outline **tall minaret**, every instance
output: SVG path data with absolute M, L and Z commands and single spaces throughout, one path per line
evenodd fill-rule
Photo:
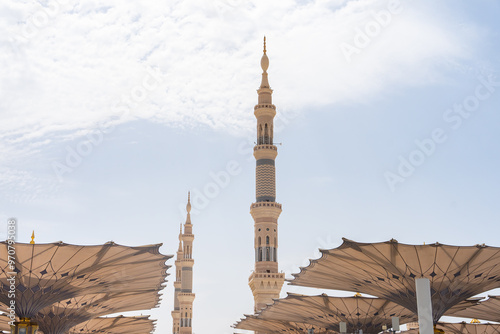
M 281 211 L 281 204 L 275 202 L 276 193 L 275 188 L 275 159 L 277 155 L 277 148 L 273 143 L 273 120 L 276 114 L 276 108 L 272 103 L 272 90 L 268 82 L 267 70 L 269 66 L 269 60 L 266 54 L 266 41 L 264 36 L 264 53 L 261 59 L 262 75 L 262 81 L 258 93 L 258 103 L 254 108 L 254 114 L 257 119 L 257 144 L 254 148 L 254 156 L 256 160 L 256 202 L 251 205 L 250 212 L 255 222 L 254 227 L 255 269 L 249 278 L 249 285 L 254 296 L 254 308 L 256 312 L 271 303 L 273 298 L 278 298 L 284 281 L 284 273 L 278 273 L 277 251 L 278 247 L 277 221 Z
M 191 208 L 190 199 L 190 195 L 188 192 L 188 202 L 186 207 L 187 213 L 187 217 L 184 226 L 184 232 L 181 237 L 183 247 L 181 265 L 181 278 L 180 291 L 178 294 L 180 317 L 180 321 L 179 334 L 192 334 L 192 314 L 193 302 L 196 294 L 192 293 L 193 277 L 193 269 L 194 261 L 192 258 L 192 249 L 194 237 L 192 231 L 192 227 L 190 215 Z
M 174 283 L 174 309 L 171 314 L 172 314 L 173 321 L 172 334 L 179 334 L 180 330 L 180 309 L 178 295 L 181 290 L 181 260 L 183 259 L 182 236 L 182 223 L 180 226 L 179 241 L 179 245 L 177 253 L 177 256 L 175 261 L 176 279 Z

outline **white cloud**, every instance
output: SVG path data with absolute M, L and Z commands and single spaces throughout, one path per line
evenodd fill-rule
M 91 128 L 116 116 L 114 122 L 145 119 L 183 127 L 206 126 L 214 129 L 238 133 L 252 129 L 252 108 L 256 101 L 255 91 L 260 81 L 261 36 L 267 35 L 270 60 L 270 83 L 275 88 L 279 107 L 289 109 L 358 100 L 401 84 L 422 84 L 442 79 L 434 69 L 445 64 L 453 64 L 458 55 L 466 57 L 475 29 L 469 29 L 467 34 L 455 34 L 455 22 L 444 22 L 438 17 L 428 14 L 432 9 L 402 1 L 403 12 L 392 17 L 391 23 L 348 63 L 338 46 L 345 42 L 352 43 L 357 28 L 364 29 L 367 23 L 374 20 L 372 13 L 387 8 L 388 1 L 334 1 L 318 0 L 300 4 L 291 0 L 277 2 L 228 0 L 204 1 L 199 0 L 163 2 L 152 1 L 130 2 L 108 1 L 90 1 L 79 3 L 51 0 L 45 6 L 33 1 L 22 4 L 10 0 L 0 10 L 10 18 L 2 25 L 9 33 L 1 42 L 0 121 L 0 139 L 16 137 L 18 141 L 49 137 L 70 138 L 73 131 Z M 148 91 L 144 102 L 131 104 L 130 112 L 123 115 L 112 108 L 129 99 L 135 87 L 141 86 L 152 67 L 161 73 L 163 80 L 158 88 Z

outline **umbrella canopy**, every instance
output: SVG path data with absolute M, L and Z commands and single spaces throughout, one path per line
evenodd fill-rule
M 78 296 L 52 305 L 41 310 L 33 320 L 39 325 L 41 331 L 45 334 L 63 334 L 68 332 L 70 328 L 89 320 L 103 315 L 129 311 L 146 310 L 156 307 L 160 301 L 160 297 L 157 290 L 150 290 L 152 291 L 108 293 Z
M 480 302 L 461 310 L 453 310 L 453 309 L 446 313 L 446 315 L 458 317 L 471 318 L 480 319 L 489 321 L 500 322 L 500 296 L 488 296 L 488 299 Z
M 436 327 L 443 330 L 447 334 L 496 334 L 500 333 L 500 324 L 492 324 L 488 323 L 480 324 L 473 324 L 464 322 L 458 323 L 451 323 L 439 322 Z M 418 328 L 407 331 L 401 333 L 408 334 L 419 334 Z
M 130 334 L 147 334 L 152 333 L 155 328 L 155 324 L 156 320 L 149 319 L 149 316 L 139 316 L 131 317 L 120 316 L 116 317 L 101 317 L 92 319 L 70 329 L 68 334 L 94 334 L 98 333 L 103 334 L 121 334 L 125 333 Z
M 401 323 L 413 322 L 417 320 L 416 314 L 402 306 L 393 302 L 383 299 L 358 296 L 348 297 L 332 297 L 325 294 L 314 296 L 309 296 L 289 293 L 287 297 L 283 299 L 276 299 L 273 304 L 264 309 L 255 316 L 261 319 L 287 321 L 292 322 L 307 323 L 317 327 L 331 330 L 339 332 L 339 322 L 346 322 L 348 332 L 354 332 L 358 330 L 363 330 L 363 333 L 379 333 L 382 329 L 382 325 L 385 324 L 390 328 L 392 317 L 399 317 Z
M 294 322 L 275 320 L 261 319 L 253 315 L 245 315 L 245 317 L 232 326 L 237 329 L 251 330 L 257 332 L 269 334 L 279 333 L 288 334 L 302 334 L 307 333 L 307 329 L 314 329 L 314 334 L 331 334 L 335 332 L 322 328 L 319 328 L 315 326 L 310 324 Z
M 311 287 L 358 292 L 362 292 L 392 301 L 417 313 L 415 278 L 426 278 L 430 279 L 434 323 L 436 323 L 447 310 L 470 297 L 489 290 L 500 287 L 500 248 L 482 245 L 470 246 L 454 246 L 438 244 L 418 245 L 401 244 L 394 240 L 378 243 L 359 243 L 345 239 L 341 247 L 329 250 L 321 250 L 322 258 L 311 261 L 309 266 L 301 269 L 300 273 L 296 274 L 290 284 Z
M 6 305 L 10 303 L 9 293 L 11 286 L 9 279 L 15 278 L 15 300 L 17 316 L 34 318 L 42 309 L 51 305 L 74 297 L 88 294 L 121 292 L 128 291 L 146 291 L 163 288 L 169 267 L 165 263 L 170 257 L 159 253 L 160 244 L 136 247 L 128 247 L 109 242 L 103 245 L 93 246 L 81 246 L 62 243 L 38 244 L 15 244 L 14 265 L 8 263 L 8 246 L 7 242 L 0 242 L 0 284 L 2 292 L 0 296 L 0 302 Z

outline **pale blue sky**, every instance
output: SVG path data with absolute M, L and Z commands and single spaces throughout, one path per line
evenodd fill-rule
M 199 334 L 234 333 L 230 326 L 245 313 L 252 313 L 253 298 L 246 282 L 253 267 L 253 222 L 248 209 L 254 199 L 254 160 L 251 154 L 255 124 L 253 112 L 261 71 L 262 35 L 268 35 L 269 77 L 280 119 L 275 141 L 282 143 L 277 160 L 277 200 L 284 205 L 279 222 L 279 267 L 288 275 L 319 255 L 316 249 L 338 247 L 342 237 L 365 242 L 395 239 L 405 243 L 437 242 L 464 245 L 483 243 L 499 246 L 500 196 L 500 114 L 499 3 L 495 1 L 402 1 L 385 26 L 371 32 L 370 43 L 345 57 L 346 43 L 354 47 L 360 31 L 376 27 L 376 13 L 388 10 L 390 1 L 243 1 L 235 0 L 154 2 L 89 1 L 75 5 L 61 1 L 30 1 L 23 3 L 10 0 L 0 6 L 0 89 L 0 220 L 15 216 L 19 221 L 19 241 L 27 242 L 34 228 L 37 242 L 63 241 L 78 244 L 98 244 L 111 240 L 128 246 L 163 242 L 162 253 L 173 254 L 177 248 L 178 224 L 185 220 L 184 208 L 188 190 L 193 191 L 194 208 L 195 308 L 194 331 Z M 158 333 L 170 333 L 173 286 L 171 276 L 160 308 L 151 313 L 158 321 Z M 206 194 L 214 175 L 226 170 L 230 162 L 238 171 L 203 204 L 198 194 Z M 426 156 L 415 142 L 427 142 L 437 129 L 442 140 Z M 419 165 L 390 185 L 385 178 L 397 176 L 403 158 Z M 471 110 L 467 119 L 453 111 L 455 104 Z M 85 156 L 68 160 L 68 152 L 81 149 Z M 303 292 L 298 287 L 285 287 L 283 291 Z

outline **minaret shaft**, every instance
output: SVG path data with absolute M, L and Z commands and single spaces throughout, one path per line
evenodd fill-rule
M 193 284 L 193 269 L 194 261 L 192 256 L 194 236 L 192 231 L 192 227 L 190 215 L 191 208 L 190 199 L 188 195 L 187 214 L 186 222 L 184 225 L 184 234 L 181 227 L 179 249 L 177 253 L 177 261 L 175 261 L 176 271 L 176 281 L 174 282 L 175 290 L 174 311 L 172 312 L 173 322 L 173 334 L 192 334 L 193 301 L 196 295 L 192 292 Z
M 277 156 L 277 147 L 273 144 L 274 118 L 276 114 L 276 108 L 272 103 L 272 90 L 269 85 L 267 70 L 269 63 L 264 43 L 264 54 L 261 60 L 261 66 L 263 70 L 261 86 L 258 90 L 258 103 L 254 108 L 254 114 L 257 120 L 257 144 L 254 148 L 254 156 L 256 160 L 256 202 L 251 205 L 250 212 L 255 222 L 254 227 L 255 269 L 249 279 L 249 283 L 254 296 L 255 312 L 272 302 L 272 298 L 278 298 L 284 279 L 284 274 L 278 272 L 278 218 L 281 212 L 281 204 L 276 203 L 276 183 L 275 160 Z

